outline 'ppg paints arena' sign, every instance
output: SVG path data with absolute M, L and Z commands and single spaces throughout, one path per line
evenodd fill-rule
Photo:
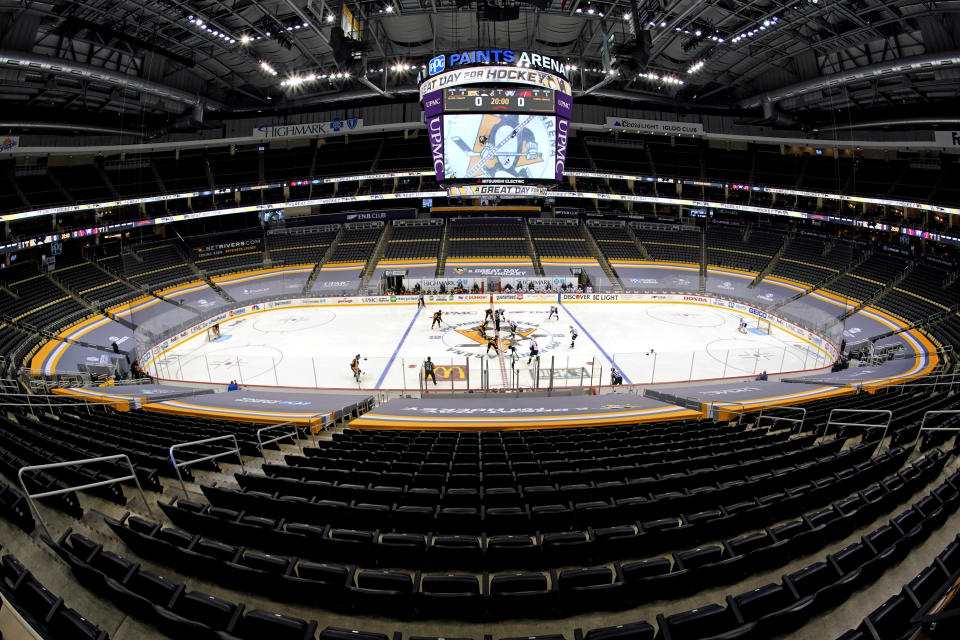
M 482 50 L 466 51 L 436 56 L 429 61 L 427 73 L 428 77 L 460 67 L 483 65 L 509 65 L 546 71 L 566 78 L 565 66 L 562 62 L 549 56 L 531 52 L 496 49 Z

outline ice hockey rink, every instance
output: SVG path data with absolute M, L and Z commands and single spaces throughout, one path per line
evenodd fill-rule
M 505 355 L 502 363 L 475 329 L 485 317 L 483 304 L 431 304 L 421 310 L 412 305 L 282 308 L 261 311 L 221 322 L 221 337 L 212 340 L 203 332 L 176 345 L 148 364 L 148 371 L 157 378 L 183 381 L 308 388 L 419 389 L 421 365 L 428 356 L 437 366 L 437 385 L 455 388 L 482 388 L 484 374 L 490 388 L 548 386 L 552 382 L 554 387 L 610 384 L 610 369 L 620 370 L 624 384 L 646 384 L 739 377 L 818 369 L 832 364 L 825 350 L 776 326 L 761 331 L 756 318 L 733 310 L 680 303 L 579 303 L 559 305 L 559 319 L 548 319 L 549 303 L 502 303 L 506 319 L 500 328 Z M 349 362 L 359 354 L 361 373 L 359 384 L 353 377 Z M 528 358 L 531 340 L 539 346 L 539 366 Z M 433 313 L 440 308 L 444 314 L 440 328 L 431 327 Z M 507 328 L 510 320 L 517 323 L 516 341 L 511 341 Z M 746 334 L 737 330 L 741 320 L 748 322 Z M 579 334 L 571 347 L 571 326 Z M 509 347 L 512 343 L 516 351 L 515 362 Z

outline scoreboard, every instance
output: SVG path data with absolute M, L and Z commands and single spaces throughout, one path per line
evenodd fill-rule
M 436 180 L 444 185 L 508 182 L 511 189 L 523 191 L 523 184 L 555 184 L 563 179 L 572 107 L 572 90 L 568 80 L 554 68 L 538 70 L 536 61 L 554 63 L 551 58 L 532 53 L 499 51 L 499 58 L 486 61 L 484 52 L 477 52 L 476 57 L 465 60 L 463 54 L 449 55 L 450 68 L 446 66 L 448 57 L 438 56 L 430 62 L 429 75 L 422 76 L 419 89 Z M 511 54 L 519 66 L 507 66 Z
M 445 113 L 535 113 L 554 114 L 556 107 L 555 91 L 551 89 L 531 88 L 481 88 L 458 87 L 444 89 L 443 108 Z

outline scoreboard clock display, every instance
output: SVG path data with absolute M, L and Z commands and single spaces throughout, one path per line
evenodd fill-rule
M 556 106 L 554 90 L 537 88 L 480 88 L 457 87 L 444 89 L 443 110 L 447 113 L 538 113 L 551 114 L 555 112 Z

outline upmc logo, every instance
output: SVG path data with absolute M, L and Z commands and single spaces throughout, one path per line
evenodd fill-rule
M 445 69 L 445 55 L 440 55 L 435 57 L 429 61 L 428 70 L 430 75 L 438 73 Z
M 443 134 L 442 120 L 442 116 L 435 116 L 428 121 L 428 132 L 431 149 L 434 171 L 438 181 L 443 180 L 444 176 Z

